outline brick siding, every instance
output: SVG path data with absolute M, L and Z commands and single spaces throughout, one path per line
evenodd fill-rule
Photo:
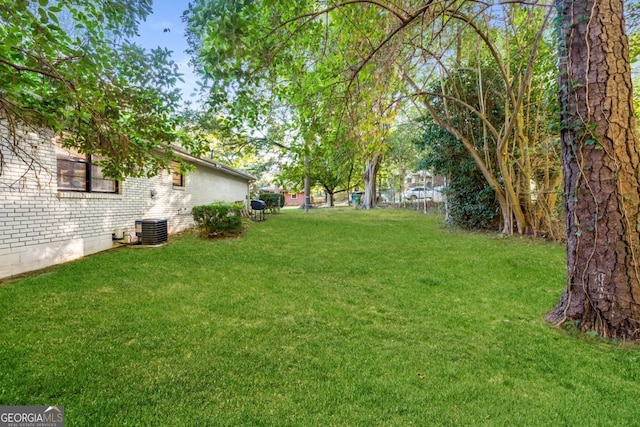
M 249 179 L 232 174 L 205 162 L 196 163 L 196 170 L 186 174 L 185 187 L 174 187 L 170 173 L 165 171 L 153 178 L 132 178 L 120 183 L 120 194 L 108 194 L 59 191 L 57 187 L 54 135 L 47 131 L 20 131 L 19 144 L 27 151 L 19 156 L 8 150 L 6 129 L 0 125 L 0 148 L 3 160 L 0 176 L 0 279 L 68 261 L 113 247 L 112 234 L 116 232 L 135 235 L 135 219 L 166 218 L 170 235 L 193 226 L 192 207 L 217 201 L 248 201 Z

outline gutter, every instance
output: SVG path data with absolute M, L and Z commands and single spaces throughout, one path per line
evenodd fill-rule
M 226 174 L 242 178 L 251 181 L 257 181 L 257 177 L 251 175 L 218 162 L 208 159 L 199 158 L 192 155 L 184 149 L 173 144 L 171 147 L 174 153 L 179 157 L 189 162 L 210 168 L 211 169 L 220 171 Z

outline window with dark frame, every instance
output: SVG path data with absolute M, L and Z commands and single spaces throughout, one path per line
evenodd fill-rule
M 59 190 L 68 191 L 86 192 L 107 193 L 118 193 L 119 189 L 119 185 L 118 181 L 104 176 L 101 166 L 93 164 L 100 159 L 95 156 L 83 154 L 72 148 L 64 148 L 56 144 L 57 176 L 57 186 Z
M 185 178 L 184 174 L 181 172 L 181 166 L 179 162 L 173 161 L 172 161 L 171 165 L 173 186 L 176 187 L 185 187 Z

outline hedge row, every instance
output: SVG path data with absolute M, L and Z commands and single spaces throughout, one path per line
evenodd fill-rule
M 258 199 L 264 201 L 266 205 L 266 209 L 268 209 L 273 212 L 278 210 L 282 207 L 284 207 L 285 199 L 284 195 L 279 193 L 259 193 Z

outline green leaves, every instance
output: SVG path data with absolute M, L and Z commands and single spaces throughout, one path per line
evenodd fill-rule
M 375 63 L 362 68 L 356 76 L 354 71 L 370 49 L 386 35 L 379 7 L 357 5 L 322 11 L 331 4 L 312 0 L 280 1 L 262 1 L 199 0 L 193 3 L 185 15 L 190 43 L 197 67 L 207 80 L 210 87 L 209 104 L 214 111 L 227 115 L 246 129 L 277 130 L 286 140 L 290 164 L 283 166 L 280 179 L 296 184 L 309 172 L 302 164 L 304 157 L 311 158 L 311 174 L 328 189 L 342 184 L 353 171 L 353 158 L 370 156 L 387 150 L 385 140 L 397 110 L 389 108 L 400 78 L 386 62 Z M 342 152 L 349 152 L 348 162 L 343 158 Z
M 192 210 L 192 214 L 196 225 L 204 236 L 210 237 L 236 235 L 240 234 L 243 230 L 242 213 L 243 203 L 227 203 L 219 202 L 208 205 L 195 206 Z
M 105 171 L 110 177 L 143 176 L 167 168 L 170 150 L 167 145 L 177 142 L 177 121 L 173 117 L 179 102 L 179 94 L 174 85 L 180 76 L 175 65 L 170 59 L 170 52 L 161 49 L 148 52 L 126 39 L 136 33 L 138 23 L 151 12 L 151 0 L 45 0 L 12 2 L 0 0 L 0 33 L 3 41 L 0 45 L 0 79 L 3 83 L 0 100 L 5 107 L 3 114 L 12 120 L 29 125 L 42 126 L 70 134 L 64 140 L 65 144 L 105 158 Z

